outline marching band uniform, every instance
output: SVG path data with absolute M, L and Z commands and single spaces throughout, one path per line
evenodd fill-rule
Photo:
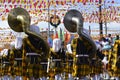
M 67 47 L 66 56 L 68 52 L 69 55 L 67 56 L 68 58 L 68 70 L 67 75 L 68 73 L 68 80 L 73 80 L 72 72 L 70 72 L 74 69 L 72 69 L 73 67 L 72 66 L 73 64 L 73 59 L 72 54 L 73 53 L 71 48 L 71 44 L 67 44 Z M 69 61 L 70 60 L 72 60 L 72 61 Z
M 37 51 L 30 48 L 34 46 L 29 46 L 32 44 L 30 44 L 28 39 L 35 41 L 36 41 L 35 43 L 37 43 L 37 42 L 35 39 L 29 35 L 28 36 L 28 37 L 25 35 L 24 39 L 23 37 L 19 36 L 16 36 L 15 45 L 9 46 L 14 49 L 9 50 L 14 52 L 11 53 L 14 54 L 15 64 L 14 62 L 15 66 L 14 64 L 14 69 L 11 71 L 14 71 L 15 79 L 16 80 L 20 80 L 25 79 L 21 76 L 28 76 L 35 78 L 39 78 L 39 71 L 40 73 L 39 69 L 40 65 L 40 60 L 39 62 L 40 57 L 37 55 L 36 57 L 36 54 L 32 56 L 33 55 L 29 55 L 33 57 L 31 58 L 34 58 L 35 62 L 31 60 L 30 64 L 31 63 L 33 62 L 34 64 L 32 70 L 35 72 L 29 72 L 31 73 L 27 75 L 26 71 L 27 72 L 28 72 L 27 69 L 31 71 L 30 69 L 32 68 L 28 69 L 30 68 L 26 66 L 29 66 L 25 64 L 28 64 L 26 62 L 27 60 L 29 64 L 29 61 L 27 57 L 30 57 L 25 54 L 29 53 L 30 52 L 31 54 L 31 51 Z M 34 29 L 30 29 L 35 32 L 34 30 L 39 30 L 39 28 L 32 30 Z M 4 50 L 4 54 L 5 52 L 5 51 L 9 53 L 8 51 Z M 4 78 L 6 78 L 7 75 L 6 74 Z M 29 76 L 31 75 L 33 74 L 33 76 Z M 32 27 L 36 28 L 33 26 L 32 26 Z M 26 39 L 25 37 L 26 37 L 27 37 Z M 27 53 L 25 53 L 26 51 Z M 6 70 L 8 70 L 7 68 Z
M 62 80 L 62 75 L 61 75 L 63 71 L 62 67 L 63 68 L 62 62 L 64 57 L 63 55 L 65 55 L 61 52 L 62 48 L 62 44 L 61 46 L 62 43 L 60 39 L 59 38 L 55 38 L 53 41 L 53 48 L 52 46 L 51 51 L 52 61 L 50 65 L 51 69 L 49 69 L 53 71 L 55 75 L 55 80 Z M 51 74 L 51 71 L 50 72 Z M 55 71 L 56 72 L 54 72 L 54 71 Z
M 42 70 L 41 72 L 41 67 L 44 65 L 41 65 L 41 57 L 40 53 L 43 53 L 44 54 L 41 50 L 42 43 L 40 46 L 41 41 L 33 36 L 28 34 L 28 36 L 27 37 L 23 39 L 23 43 L 22 47 L 25 52 L 24 54 L 23 52 L 23 57 L 21 58 L 24 58 L 23 63 L 24 72 L 23 70 L 24 75 L 28 77 L 28 79 L 40 79 L 38 78 L 42 77 L 44 76 L 40 76 L 42 75 L 40 74 L 45 75 L 43 72 Z M 40 32 L 38 26 L 31 25 L 30 27 L 30 31 L 33 32 L 37 33 L 35 34 L 40 34 Z
M 87 48 L 85 46 L 83 41 L 81 40 L 79 39 L 81 38 L 77 38 L 73 39 L 71 46 L 72 45 L 74 59 L 73 60 L 73 68 L 74 72 L 72 73 L 73 77 L 78 77 L 79 79 L 84 78 L 85 78 L 86 75 L 90 74 L 90 70 L 89 59 L 89 55 L 88 54 L 90 53 L 87 53 Z
M 62 43 L 61 40 L 59 38 L 57 38 L 53 40 L 53 50 L 57 56 L 58 55 L 59 57 L 57 58 L 57 57 L 53 57 L 53 60 L 55 60 L 55 67 L 56 67 L 56 75 L 55 75 L 55 80 L 60 80 L 61 77 L 61 72 L 62 70 L 60 68 L 62 68 L 62 66 L 61 66 L 61 59 L 60 59 L 60 55 L 61 53 L 59 52 L 61 47 L 61 43 Z M 58 61 L 55 60 L 55 59 L 58 59 Z M 60 60 L 60 61 L 59 60 Z M 60 70 L 59 69 L 60 69 Z M 60 70 L 61 70 L 61 71 Z
M 23 44 L 22 40 L 24 39 L 20 36 L 21 35 L 21 33 L 17 33 L 19 34 L 19 36 L 16 36 L 15 42 L 15 46 L 14 47 L 16 48 L 13 49 L 14 55 L 14 70 L 15 80 L 22 80 L 23 79 L 22 76 L 22 50 L 21 49 Z
M 103 73 L 103 65 L 106 64 L 108 63 L 107 58 L 108 57 L 104 57 L 106 56 L 102 53 L 102 47 L 99 41 L 95 41 L 97 48 L 97 55 L 96 55 L 98 59 L 95 64 L 96 65 L 97 63 L 96 69 L 97 67 L 97 72 L 94 73 L 96 73 L 94 77 L 93 76 L 94 80 L 101 80 L 101 79 L 103 76 L 102 77 Z M 105 64 L 103 64 L 103 63 L 104 63 Z
M 13 80 L 12 75 L 11 67 L 10 58 L 10 52 L 9 54 L 10 50 L 8 49 L 4 49 L 1 51 L 2 61 L 2 72 L 3 76 L 2 79 L 5 80 L 9 80 L 7 79 L 12 80 Z
M 120 40 L 116 40 L 114 44 L 113 49 L 112 48 L 113 52 L 112 50 L 110 55 L 109 53 L 110 58 L 109 59 L 109 64 L 110 66 L 108 71 L 109 71 L 111 78 L 112 78 L 116 79 L 114 78 L 119 79 L 120 75 L 120 59 L 119 55 L 120 57 L 119 51 L 120 53 Z

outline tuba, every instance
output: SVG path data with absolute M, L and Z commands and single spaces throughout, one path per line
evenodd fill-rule
M 28 35 L 26 36 L 28 37 L 23 38 L 22 43 L 23 41 L 22 47 L 18 50 L 20 50 L 22 55 L 20 61 L 22 58 L 22 65 L 21 63 L 22 70 L 21 68 L 22 72 L 22 75 L 20 76 L 24 76 L 24 80 L 26 80 L 27 77 L 33 77 L 37 78 L 40 77 L 41 73 L 42 75 L 44 74 L 45 76 L 47 71 L 43 70 L 41 72 L 41 67 L 47 64 L 42 64 L 42 60 L 43 62 L 45 61 L 46 63 L 47 59 L 48 55 L 49 55 L 49 51 L 50 49 L 48 44 L 41 34 L 36 32 L 32 30 L 31 31 L 31 26 L 33 25 L 30 25 L 31 21 L 29 13 L 24 9 L 19 7 L 18 7 L 13 9 L 9 12 L 8 17 L 8 23 L 11 29 L 14 30 L 14 31 L 20 33 L 18 32 L 23 32 Z M 17 61 L 19 61 L 19 58 L 16 58 L 18 59 L 14 59 Z M 17 57 L 17 53 L 18 52 L 14 53 Z M 33 27 L 34 28 L 37 26 Z
M 11 29 L 17 32 L 25 32 L 29 37 L 29 35 L 39 39 L 43 45 L 42 46 L 43 51 L 42 49 L 42 51 L 46 54 L 49 53 L 49 47 L 47 43 L 44 39 L 42 35 L 40 34 L 38 34 L 30 30 L 30 23 L 31 21 L 29 13 L 24 9 L 22 8 L 17 7 L 19 8 L 15 8 L 10 11 L 8 15 L 8 23 Z M 36 48 L 35 45 L 34 47 Z
M 90 71 L 90 66 L 92 58 L 94 57 L 97 49 L 96 50 L 96 46 L 94 42 L 90 36 L 91 35 L 86 34 L 89 32 L 85 31 L 85 29 L 83 27 L 83 18 L 82 14 L 78 11 L 73 9 L 73 10 L 68 11 L 65 16 L 64 18 L 64 22 L 63 20 L 65 28 L 70 32 L 75 33 L 76 31 L 79 36 L 78 38 L 73 39 L 71 45 L 73 46 L 71 46 L 73 49 L 73 69 L 72 76 L 75 77 L 79 77 L 79 78 L 86 75 L 90 74 L 91 70 Z M 80 48 L 82 49 L 79 49 L 80 46 L 79 45 L 83 46 Z M 84 48 L 82 48 L 83 47 L 84 45 Z M 79 51 L 81 50 L 82 52 Z
M 63 20 L 65 28 L 70 32 L 74 33 L 77 32 L 80 38 L 81 37 L 84 39 L 82 40 L 86 40 L 90 46 L 92 46 L 91 54 L 97 53 L 96 52 L 97 49 L 95 43 L 94 42 L 90 36 L 91 35 L 87 34 L 89 32 L 85 31 L 85 29 L 83 27 L 83 19 L 82 15 L 79 11 L 75 10 L 71 10 L 67 12 L 64 18 L 64 22 Z

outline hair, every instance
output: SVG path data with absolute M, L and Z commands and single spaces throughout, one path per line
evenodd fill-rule
M 119 40 L 119 35 L 116 35 L 116 40 Z
M 108 34 L 108 37 L 111 37 L 111 34 Z

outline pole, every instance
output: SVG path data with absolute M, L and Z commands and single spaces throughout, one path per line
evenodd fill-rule
M 50 18 L 50 4 L 49 0 L 48 1 L 48 39 L 50 36 L 50 22 L 49 24 Z
M 102 20 L 102 11 L 101 4 L 101 0 L 99 0 L 99 15 L 100 13 L 99 19 L 99 23 L 100 31 L 100 35 L 103 35 L 103 28 L 102 23 L 103 25 Z
M 106 15 L 106 11 L 104 15 L 105 23 L 104 22 L 105 26 L 105 33 L 107 36 L 107 26 Z M 106 9 L 105 4 L 105 0 L 104 3 L 104 9 Z
M 91 35 L 91 27 L 89 25 L 89 35 Z
M 107 36 L 107 23 L 105 19 L 105 33 Z

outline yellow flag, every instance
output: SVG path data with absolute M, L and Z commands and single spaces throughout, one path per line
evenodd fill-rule
M 20 3 L 23 4 L 24 2 L 24 0 L 21 0 Z
M 75 2 L 75 0 L 71 0 L 71 3 L 74 4 Z
M 2 16 L 2 21 L 6 20 L 5 19 L 5 16 Z

